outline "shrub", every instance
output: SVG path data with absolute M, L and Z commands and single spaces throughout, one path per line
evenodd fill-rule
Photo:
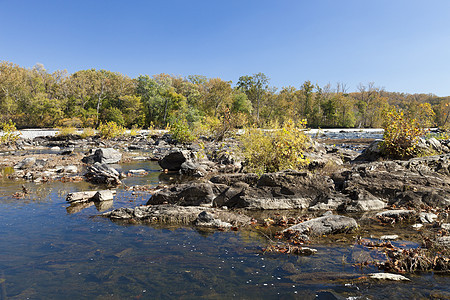
M 77 129 L 74 127 L 61 127 L 63 128 L 58 128 L 59 131 L 57 135 L 60 136 L 66 136 L 73 135 L 75 134 Z
M 62 119 L 58 122 L 60 126 L 64 128 L 67 127 L 73 127 L 77 128 L 81 127 L 82 123 L 81 119 L 76 117 L 72 117 L 74 118 L 66 118 Z
M 93 136 L 95 135 L 95 131 L 94 129 L 90 127 L 85 127 L 87 128 L 83 128 L 83 133 L 82 131 L 81 137 L 84 138 L 88 137 Z
M 306 165 L 308 161 L 303 154 L 308 145 L 309 139 L 303 132 L 306 125 L 306 119 L 296 126 L 291 120 L 287 122 L 280 128 L 276 128 L 272 130 L 263 130 L 259 128 L 252 128 L 246 129 L 244 134 L 240 138 L 243 148 L 243 155 L 247 165 L 246 167 L 247 171 L 259 173 L 270 172 L 274 172 L 287 169 L 300 169 Z
M 3 132 L 0 138 L 0 143 L 3 144 L 10 144 L 14 142 L 18 139 L 20 135 L 14 132 L 18 129 L 16 129 L 16 125 L 11 119 L 7 122 L 1 123 L 2 131 Z
M 180 120 L 175 122 L 170 125 L 169 132 L 172 136 L 172 138 L 181 143 L 188 143 L 193 141 L 197 138 L 195 136 L 190 129 L 187 123 L 188 122 L 184 120 Z
M 102 138 L 107 139 L 115 138 L 116 137 L 121 136 L 125 133 L 125 129 L 124 128 L 113 121 L 110 121 L 105 124 L 101 123 L 100 124 L 98 128 L 99 133 Z
M 384 140 L 381 145 L 382 152 L 388 157 L 399 159 L 407 159 L 418 155 L 420 151 L 417 145 L 419 137 L 425 133 L 416 119 L 406 116 L 402 111 L 398 112 L 394 109 L 389 110 L 384 112 L 384 123 L 383 127 L 384 131 Z
M 138 135 L 140 130 L 139 126 L 135 125 L 134 124 L 130 130 L 129 136 L 130 134 L 130 136 L 134 136 Z

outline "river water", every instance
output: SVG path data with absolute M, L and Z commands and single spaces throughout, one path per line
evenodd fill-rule
M 0 179 L 0 299 L 230 299 L 341 299 L 412 299 L 429 298 L 434 295 L 450 295 L 450 276 L 429 274 L 407 275 L 412 281 L 402 283 L 366 281 L 359 279 L 368 273 L 377 271 L 375 267 L 362 268 L 353 265 L 358 261 L 380 259 L 379 254 L 370 252 L 352 242 L 352 236 L 344 237 L 348 242 L 334 241 L 310 246 L 318 250 L 317 254 L 310 256 L 301 256 L 265 253 L 261 249 L 268 244 L 268 238 L 257 229 L 234 232 L 202 232 L 193 228 L 138 225 L 122 225 L 98 216 L 101 211 L 125 206 L 130 207 L 144 204 L 150 196 L 144 192 L 130 192 L 119 188 L 113 202 L 104 206 L 72 207 L 66 203 L 65 198 L 68 192 L 99 189 L 85 182 L 73 183 L 52 182 L 39 185 L 26 182 L 12 182 L 6 179 Z M 157 171 L 159 167 L 153 162 L 141 162 L 121 165 L 123 171 L 142 168 L 150 172 L 144 177 L 131 177 L 124 180 L 125 185 L 148 184 L 157 184 L 171 179 Z M 11 197 L 15 192 L 20 191 L 23 184 L 29 191 L 29 196 L 19 199 Z M 392 228 L 381 229 L 389 233 Z

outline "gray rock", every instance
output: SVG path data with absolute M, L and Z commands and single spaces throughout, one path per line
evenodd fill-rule
M 256 185 L 258 181 L 260 176 L 256 174 L 252 173 L 235 173 L 231 174 L 224 174 L 213 176 L 210 180 L 211 182 L 219 184 L 225 184 L 230 186 L 238 182 L 242 182 L 252 186 Z
M 411 280 L 402 275 L 389 273 L 372 273 L 368 274 L 368 277 L 372 279 L 382 280 L 401 281 L 409 281 Z
M 176 185 L 166 189 L 164 189 L 156 193 L 148 200 L 147 205 L 163 204 L 166 203 L 173 204 L 177 204 L 183 206 L 193 206 L 207 204 L 212 204 L 213 199 L 223 191 L 226 187 L 222 185 L 218 185 L 208 182 L 203 183 L 192 183 L 182 184 Z
M 90 200 L 97 192 L 98 191 L 83 191 L 81 192 L 77 192 L 69 193 L 66 197 L 66 201 L 68 201 L 70 203 L 85 202 Z
M 224 222 L 220 220 L 215 218 L 212 214 L 207 212 L 208 211 L 202 211 L 198 216 L 194 223 L 197 226 L 205 227 L 218 228 L 227 228 L 232 227 L 232 224 L 228 223 L 229 222 Z
M 109 201 L 113 200 L 114 196 L 116 193 L 116 191 L 110 190 L 103 190 L 96 192 L 96 193 L 92 198 L 92 200 L 98 202 Z
M 438 152 L 441 152 L 442 150 L 442 146 L 440 142 L 437 139 L 433 137 L 433 138 L 428 139 L 426 142 L 432 149 Z
M 416 215 L 416 212 L 413 210 L 390 210 L 386 211 L 380 212 L 376 214 L 376 217 L 381 218 L 386 218 L 384 217 L 396 219 L 404 218 L 408 218 L 412 217 Z
M 385 202 L 389 205 L 418 207 L 424 205 L 435 207 L 447 207 L 450 203 L 450 183 L 449 179 L 450 173 L 450 155 L 443 155 L 417 158 L 406 161 L 385 161 L 366 163 L 354 165 L 351 170 L 341 172 L 340 178 L 344 176 L 342 187 L 343 185 L 342 193 L 347 194 L 354 190 L 366 191 L 375 197 Z
M 383 141 L 384 140 L 378 139 L 374 141 L 358 156 L 353 160 L 358 161 L 375 161 L 382 157 L 381 145 Z
M 438 216 L 437 215 L 433 213 L 428 213 L 422 212 L 419 214 L 419 218 L 422 223 L 432 223 L 437 220 Z
M 135 169 L 137 170 L 132 169 L 134 170 L 129 170 L 128 173 L 132 174 L 130 175 L 141 176 L 146 175 L 148 172 L 146 170 L 142 169 Z
M 14 169 L 25 169 L 33 167 L 36 161 L 36 158 L 34 157 L 30 157 L 23 159 L 21 162 L 17 163 L 14 167 Z
M 112 148 L 100 148 L 96 149 L 91 149 L 89 152 L 90 155 L 86 156 L 82 159 L 83 162 L 87 164 L 92 164 L 96 162 L 104 164 L 112 164 L 117 163 L 121 160 L 122 156 L 122 154 L 118 151 Z
M 336 233 L 349 231 L 358 227 L 358 223 L 352 218 L 347 217 L 339 215 L 327 215 L 300 223 L 283 230 L 283 232 L 288 231 L 295 231 L 300 234 L 315 235 L 334 234 Z
M 207 175 L 207 171 L 202 167 L 198 164 L 195 163 L 191 161 L 186 161 L 181 164 L 179 172 L 181 173 L 179 174 L 195 177 L 203 177 Z
M 110 167 L 106 164 L 103 164 L 96 162 L 87 168 L 87 173 L 84 175 L 89 182 L 100 184 L 115 185 L 120 185 L 121 183 L 120 178 L 120 174 L 114 169 Z
M 214 222 L 214 220 L 237 226 L 247 225 L 250 224 L 251 218 L 245 215 L 235 213 L 220 209 L 207 208 L 198 206 L 191 206 L 161 205 L 153 205 L 149 206 L 140 206 L 133 208 L 120 208 L 101 215 L 116 220 L 127 220 L 131 219 L 147 223 L 179 224 L 184 225 L 194 225 L 198 223 L 201 224 L 203 219 L 209 222 Z
M 380 237 L 380 240 L 395 240 L 399 238 L 399 236 L 397 235 L 384 235 Z
M 48 164 L 48 160 L 46 159 L 37 159 L 34 157 L 30 157 L 23 159 L 21 162 L 17 163 L 14 167 L 14 169 L 21 169 L 19 170 L 28 169 L 38 169 L 43 168 Z
M 73 165 L 68 165 L 70 166 L 64 166 L 63 168 L 63 172 L 66 173 L 76 173 L 78 172 L 78 168 L 77 167 Z

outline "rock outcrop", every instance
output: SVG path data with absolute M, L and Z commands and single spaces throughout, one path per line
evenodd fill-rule
M 149 205 L 147 206 L 140 206 L 133 208 L 120 208 L 106 213 L 102 215 L 113 220 L 132 220 L 144 223 L 182 224 L 183 225 L 195 225 L 205 227 L 222 227 L 241 226 L 250 224 L 251 219 L 248 216 L 220 209 L 216 209 L 204 207 L 196 206 L 158 205 Z
M 84 176 L 86 177 L 87 181 L 98 184 L 104 184 L 109 185 L 116 186 L 121 184 L 120 175 L 117 171 L 106 164 L 102 164 L 97 162 L 87 168 L 87 172 Z

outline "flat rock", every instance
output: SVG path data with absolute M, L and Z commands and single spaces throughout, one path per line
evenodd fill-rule
M 70 203 L 76 203 L 92 201 L 98 201 L 96 202 L 107 201 L 112 200 L 117 191 L 114 190 L 103 190 L 99 191 L 85 191 L 69 193 L 66 197 L 66 201 Z
M 402 275 L 389 273 L 371 273 L 367 275 L 367 276 L 372 279 L 382 280 L 401 281 L 409 281 L 411 280 Z
M 416 215 L 416 212 L 413 210 L 388 210 L 386 211 L 380 212 L 376 214 L 376 217 L 381 218 L 386 218 L 384 217 L 396 219 L 412 217 Z
M 148 174 L 148 172 L 146 170 L 142 169 L 132 169 L 134 170 L 129 170 L 128 173 L 135 176 L 142 176 Z
M 210 182 L 206 182 L 202 183 L 193 183 L 181 184 L 170 187 L 162 190 L 156 193 L 148 200 L 147 205 L 164 204 L 164 203 L 181 205 L 182 206 L 195 206 L 205 204 L 211 205 L 213 200 L 225 187 L 221 185 L 214 184 Z
M 85 202 L 90 200 L 97 192 L 98 191 L 83 191 L 81 192 L 77 192 L 69 193 L 66 197 L 66 201 L 68 201 L 70 203 Z
M 245 215 L 231 212 L 226 210 L 209 208 L 198 206 L 181 206 L 166 204 L 161 205 L 154 205 L 140 206 L 133 208 L 120 208 L 101 215 L 114 220 L 127 220 L 131 219 L 145 223 L 162 223 L 167 224 L 198 225 L 206 224 L 223 225 L 226 223 L 235 226 L 250 225 L 251 218 Z
M 380 237 L 380 240 L 395 240 L 399 238 L 399 236 L 397 235 L 384 235 Z
M 317 235 L 331 234 L 348 231 L 357 228 L 358 225 L 356 221 L 352 218 L 347 217 L 339 215 L 328 215 L 320 217 L 300 223 L 283 230 L 283 232 L 288 231 L 295 231 L 300 234 Z

